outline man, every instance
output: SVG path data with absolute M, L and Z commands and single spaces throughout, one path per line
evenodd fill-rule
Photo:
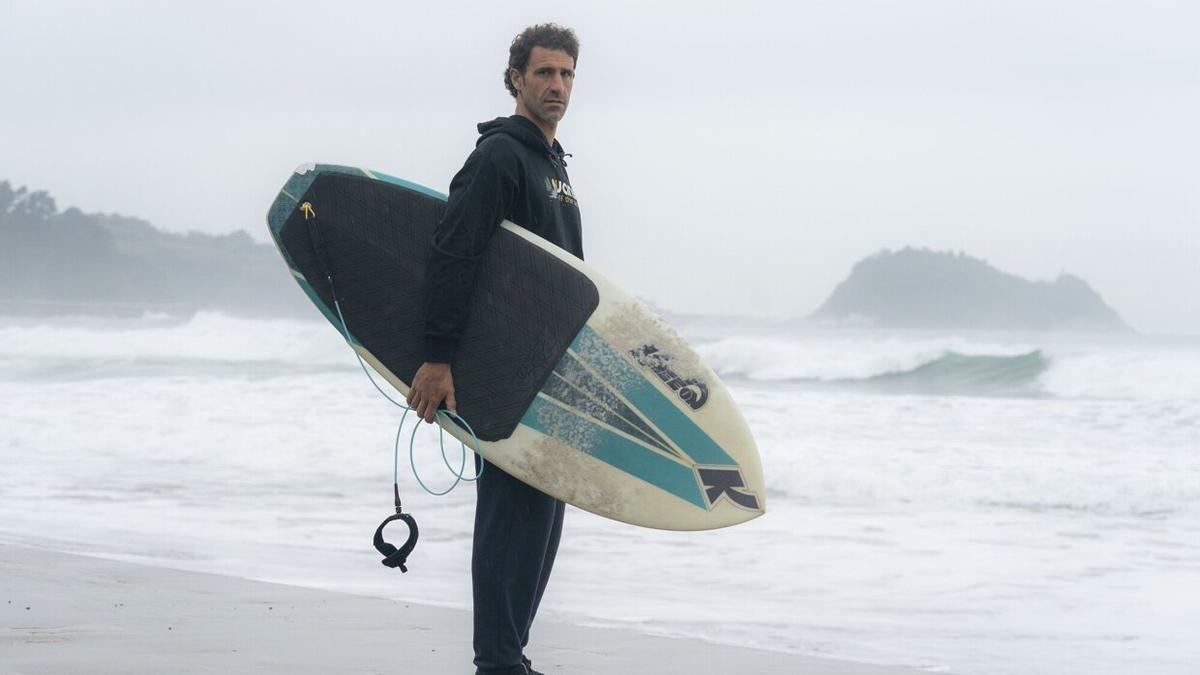
M 516 114 L 477 125 L 481 135 L 475 148 L 451 183 L 446 212 L 435 233 L 427 270 L 426 360 L 414 376 L 407 403 L 429 423 L 444 400 L 449 410 L 456 410 L 452 367 L 473 291 L 478 263 L 498 224 L 506 218 L 582 258 L 581 224 L 577 203 L 566 172 L 563 149 L 556 139 L 557 126 L 566 112 L 572 90 L 578 53 L 578 40 L 571 30 L 547 23 L 528 28 L 513 40 L 504 84 L 516 101 Z M 555 558 L 562 526 L 564 504 L 489 465 L 478 482 L 472 566 L 474 609 L 474 646 L 477 675 L 536 674 L 523 651 Z

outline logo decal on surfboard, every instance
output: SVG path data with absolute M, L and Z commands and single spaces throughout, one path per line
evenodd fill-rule
M 735 467 L 697 467 L 700 480 L 705 490 L 705 494 L 710 506 L 715 506 L 721 498 L 726 498 L 734 504 L 743 508 L 754 510 L 760 510 L 759 501 L 754 494 L 744 490 L 745 484 L 744 480 L 739 469 Z
M 686 383 L 661 361 L 667 357 L 650 345 L 625 353 L 618 351 L 585 325 L 521 420 L 524 425 L 564 441 L 580 451 L 674 495 L 702 509 L 713 511 L 723 500 L 740 509 L 762 511 L 762 501 L 747 486 L 738 463 L 665 394 L 634 366 L 649 361 L 666 372 L 655 374 L 671 385 L 667 378 L 682 384 L 671 387 L 677 396 Z M 704 388 L 701 403 L 708 398 Z
M 678 397 L 694 410 L 698 410 L 707 402 L 709 394 L 707 386 L 699 379 L 692 379 L 684 380 L 668 366 L 671 360 L 670 355 L 663 353 L 654 345 L 645 345 L 629 352 L 639 364 L 650 369 L 661 380 L 676 393 Z

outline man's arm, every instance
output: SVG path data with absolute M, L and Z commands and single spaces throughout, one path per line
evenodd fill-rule
M 434 234 L 426 269 L 426 285 L 425 362 L 415 374 L 407 400 L 422 419 L 432 422 L 443 399 L 450 410 L 456 410 L 453 381 L 450 366 L 456 355 L 474 290 L 478 266 L 487 245 L 499 224 L 510 211 L 518 189 L 514 163 L 505 161 L 508 157 L 501 143 L 492 140 L 478 146 L 452 181 L 446 211 Z

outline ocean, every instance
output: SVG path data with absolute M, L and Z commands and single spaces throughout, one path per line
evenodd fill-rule
M 557 567 L 542 606 L 543 617 L 816 655 L 981 675 L 1200 673 L 1200 355 L 1200 340 L 1117 336 L 895 332 L 825 329 L 793 323 L 711 317 L 675 317 L 674 321 L 730 387 L 758 441 L 768 485 L 768 514 L 750 523 L 719 531 L 686 533 L 645 530 L 569 509 Z M 376 524 L 392 512 L 392 446 L 400 413 L 371 387 L 334 329 L 322 321 L 245 319 L 204 312 L 191 317 L 0 319 L 0 542 L 469 609 L 474 486 L 463 484 L 443 498 L 424 494 L 401 460 L 401 490 L 422 531 L 406 575 L 382 566 L 370 542 Z M 416 465 L 432 488 L 450 485 L 434 427 L 417 434 Z

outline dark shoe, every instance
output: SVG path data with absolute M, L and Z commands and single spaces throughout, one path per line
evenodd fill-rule
M 489 671 L 496 673 L 502 673 L 502 675 L 542 675 L 531 670 L 527 660 L 523 660 L 522 663 L 502 671 Z M 480 675 L 481 671 L 476 670 L 474 675 Z
M 533 670 L 530 660 L 526 657 L 522 655 L 522 664 L 525 668 L 528 675 L 545 675 L 537 671 Z

